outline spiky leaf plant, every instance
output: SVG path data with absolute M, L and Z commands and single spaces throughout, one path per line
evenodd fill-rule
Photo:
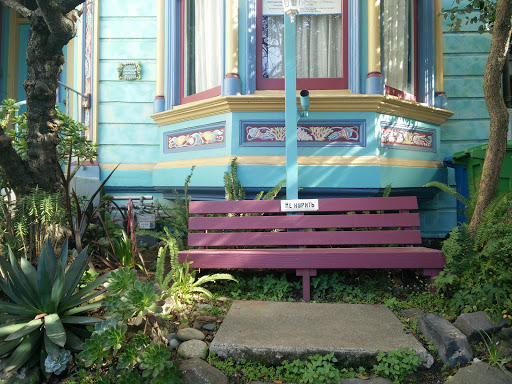
M 94 310 L 101 306 L 100 300 L 90 304 L 85 304 L 103 293 L 104 289 L 97 290 L 106 280 L 110 274 L 103 275 L 83 288 L 77 289 L 80 279 L 90 260 L 85 250 L 78 254 L 72 264 L 66 269 L 68 258 L 68 241 L 65 241 L 58 260 L 49 240 L 44 243 L 36 270 L 24 257 L 18 262 L 9 248 L 9 263 L 0 256 L 0 287 L 13 302 L 0 301 L 0 356 L 11 354 L 4 371 L 16 370 L 40 352 L 43 361 L 48 355 L 56 360 L 63 349 L 81 350 L 82 339 L 78 336 L 84 333 L 83 326 L 94 324 L 103 320 L 97 318 L 84 316 L 84 312 Z

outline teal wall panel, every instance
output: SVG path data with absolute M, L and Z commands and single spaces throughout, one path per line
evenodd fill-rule
M 99 125 L 99 131 L 98 140 L 101 145 L 105 144 L 109 144 L 113 145 L 120 144 L 154 145 L 159 142 L 160 138 L 158 127 L 156 125 L 140 124 L 117 124 L 112 123 L 105 125 Z
M 110 39 L 106 40 L 102 39 L 100 41 L 99 48 L 102 53 L 102 60 L 138 61 L 149 59 L 154 59 L 156 56 L 156 38 L 154 39 Z
M 483 76 L 488 55 L 487 53 L 469 54 L 462 51 L 461 53 L 453 53 L 449 54 L 445 53 L 443 57 L 444 76 Z M 445 89 L 449 89 L 449 87 L 445 87 Z M 460 44 L 463 44 L 462 40 Z
M 443 141 L 448 140 L 459 140 L 462 138 L 471 138 L 479 140 L 486 140 L 489 135 L 489 129 L 490 123 L 489 119 L 450 119 L 441 127 L 441 138 Z
M 114 145 L 101 145 L 98 152 L 102 163 L 114 163 L 147 164 L 155 163 L 155 158 L 157 147 L 154 145 L 136 145 L 135 149 L 134 146 L 129 144 L 123 145 L 118 144 Z
M 492 36 L 487 33 L 482 34 L 465 32 L 459 33 L 449 33 L 444 35 L 443 44 L 443 51 L 446 53 L 453 53 L 464 52 L 467 54 L 481 53 L 485 53 L 489 51 Z M 471 44 L 465 44 L 461 47 L 461 41 L 468 41 L 470 38 Z
M 190 183 L 190 187 L 213 187 L 224 186 L 223 181 L 224 173 L 230 169 L 227 165 L 225 166 L 212 166 L 195 168 Z M 189 167 L 185 167 L 181 168 L 159 169 L 153 170 L 153 180 L 154 186 L 170 186 L 178 188 L 184 185 L 186 177 L 190 174 L 191 168 Z
M 479 99 L 475 98 L 449 98 L 449 107 L 451 111 L 455 114 L 451 119 L 488 119 L 489 115 L 483 98 Z
M 8 61 L 9 35 L 9 29 L 10 19 L 9 15 L 10 9 L 0 3 L 1 10 L 2 10 L 1 14 L 2 20 L 1 19 L 0 42 L 0 62 L 1 66 L 0 87 L 0 93 L 1 101 L 7 97 L 7 77 Z
M 99 102 L 115 102 L 138 103 L 145 102 L 152 103 L 155 96 L 156 89 L 156 85 L 154 82 L 144 81 L 121 81 L 118 80 L 114 81 L 102 81 L 100 84 L 101 91 L 99 93 Z
M 108 181 L 106 186 L 111 187 L 152 187 L 152 171 L 132 171 L 116 170 Z M 110 170 L 101 170 L 101 179 L 104 180 L 112 171 Z
M 463 76 L 459 74 L 456 76 L 445 76 L 444 80 L 445 88 L 450 89 L 450 97 L 455 98 L 462 98 L 466 97 L 476 98 L 480 98 L 480 99 L 484 97 L 483 89 L 483 85 L 481 77 Z
M 138 123 L 155 124 L 149 116 L 152 114 L 152 103 L 125 103 L 101 102 L 98 107 L 99 123 L 101 124 L 116 123 Z
M 117 17 L 130 16 L 137 17 L 156 16 L 156 9 L 157 1 L 124 0 L 108 0 L 110 1 L 101 2 L 101 13 L 100 13 L 102 17 Z
M 108 36 L 109 39 L 127 39 L 131 38 L 138 39 L 147 39 L 156 37 L 156 26 L 153 14 L 151 17 L 121 17 L 117 16 L 113 17 L 102 17 L 100 25 L 100 36 Z M 136 28 L 127 28 L 127 25 L 133 25 L 135 21 Z

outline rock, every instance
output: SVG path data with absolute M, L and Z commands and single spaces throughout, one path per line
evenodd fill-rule
M 182 342 L 178 348 L 178 355 L 183 358 L 187 359 L 198 358 L 202 359 L 206 357 L 208 348 L 207 344 L 203 341 L 199 340 L 190 340 Z
M 213 323 L 207 323 L 202 326 L 202 329 L 206 331 L 214 331 L 216 327 L 217 326 Z
M 178 339 L 173 339 L 169 341 L 169 343 L 168 347 L 173 350 L 177 349 L 180 345 L 181 344 Z
M 38 366 L 34 366 L 30 368 L 23 367 L 16 371 L 0 372 L 0 383 L 5 384 L 28 384 L 39 383 L 40 381 L 41 372 Z M 4 367 L 9 359 L 7 358 L 0 363 L 1 369 Z
M 405 309 L 400 311 L 400 314 L 405 317 L 409 319 L 411 321 L 419 321 L 420 318 L 426 314 L 421 310 L 417 308 L 411 308 L 409 309 Z
M 470 365 L 470 366 L 459 369 L 453 377 L 446 382 L 446 384 L 492 384 L 512 384 L 512 375 L 509 376 L 496 367 L 493 367 L 482 361 L 478 361 Z
M 488 320 L 487 312 L 482 311 L 477 312 L 461 314 L 453 324 L 458 328 L 467 336 L 469 341 L 474 341 L 481 340 L 482 336 L 485 336 L 485 332 L 489 336 L 497 332 L 507 324 L 505 318 L 498 322 L 492 322 Z
M 213 316 L 197 316 L 194 321 L 193 328 L 200 330 L 203 326 L 204 325 L 208 323 L 214 323 L 217 321 L 217 317 Z
M 219 297 L 215 300 L 218 302 L 223 303 L 227 303 L 231 301 L 231 299 L 226 297 Z
M 210 304 L 196 303 L 195 306 L 200 309 L 211 309 L 212 307 L 212 305 Z
M 177 338 L 177 334 L 175 333 L 170 333 L 165 336 L 167 340 L 171 341 L 172 340 Z
M 184 372 L 181 380 L 181 384 L 228 384 L 228 378 L 219 370 L 211 366 L 201 359 L 193 358 L 194 359 L 187 360 L 182 363 L 179 368 Z
M 465 364 L 473 359 L 473 353 L 466 336 L 457 328 L 447 320 L 435 314 L 425 314 L 418 322 L 418 327 L 428 341 L 432 341 L 434 345 L 437 349 L 440 357 L 443 362 L 448 364 L 450 369 L 454 368 L 458 363 Z
M 177 338 L 182 341 L 195 340 L 202 340 L 206 339 L 204 333 L 199 330 L 192 328 L 186 328 L 179 330 L 177 333 Z

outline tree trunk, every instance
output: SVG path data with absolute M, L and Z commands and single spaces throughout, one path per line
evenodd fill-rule
M 63 47 L 75 36 L 76 28 L 68 13 L 84 0 L 38 0 L 28 8 L 13 0 L 0 0 L 0 2 L 22 14 L 30 21 L 31 29 L 27 50 L 27 63 L 28 77 L 24 84 L 27 97 L 27 159 L 21 159 L 12 147 L 10 138 L 0 129 L 0 166 L 3 170 L 12 188 L 21 196 L 28 194 L 33 187 L 37 186 L 46 191 L 52 193 L 62 188 L 62 173 L 58 160 L 57 147 L 59 140 L 58 134 L 61 122 L 57 118 L 55 106 L 58 83 L 58 77 L 64 64 Z
M 496 197 L 500 172 L 506 150 L 509 116 L 501 90 L 501 75 L 504 65 L 511 34 L 512 1 L 508 0 L 498 0 L 496 10 L 496 17 L 490 51 L 485 69 L 483 85 L 485 100 L 490 117 L 490 134 L 479 187 L 475 209 L 469 227 L 472 234 L 476 233 L 484 212 L 492 200 Z

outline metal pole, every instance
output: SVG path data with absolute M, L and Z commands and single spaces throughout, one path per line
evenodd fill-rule
M 298 199 L 298 177 L 297 144 L 297 117 L 296 94 L 296 24 L 291 22 L 290 18 L 284 14 L 284 38 L 285 52 L 284 56 L 285 64 L 285 112 L 286 146 L 286 195 L 287 199 Z

